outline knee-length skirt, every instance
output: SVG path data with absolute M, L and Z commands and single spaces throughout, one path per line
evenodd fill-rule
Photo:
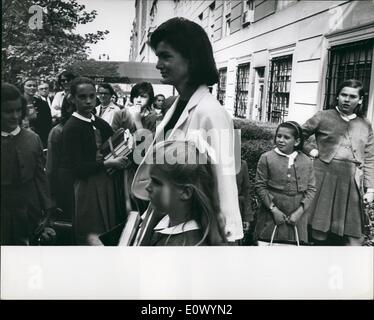
M 88 245 L 90 234 L 98 235 L 108 231 L 116 225 L 116 200 L 113 179 L 103 170 L 93 175 L 86 179 L 77 180 L 74 185 L 75 197 L 75 208 L 73 224 L 75 243 L 79 245 Z
M 315 160 L 315 168 L 317 193 L 311 206 L 308 211 L 308 219 L 312 229 L 321 232 L 326 233 L 330 232 L 339 236 L 350 236 L 358 238 L 362 236 L 363 229 L 362 216 L 362 201 L 356 177 L 357 173 L 357 164 L 347 161 L 333 160 L 329 163 L 325 163 L 319 160 Z

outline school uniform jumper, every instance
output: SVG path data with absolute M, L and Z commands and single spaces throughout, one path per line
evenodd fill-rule
M 208 245 L 206 239 L 200 243 L 203 237 L 203 232 L 198 224 L 195 220 L 191 220 L 184 223 L 179 224 L 175 226 L 170 226 L 170 219 L 168 215 L 165 215 L 154 228 L 154 231 L 152 236 L 150 246 L 195 246 L 199 244 L 201 246 Z
M 72 117 L 68 120 L 63 129 L 62 139 L 63 141 L 63 166 L 71 170 L 75 181 L 74 185 L 75 201 L 75 212 L 73 220 L 73 226 L 76 245 L 87 245 L 89 234 L 100 234 L 108 231 L 116 225 L 116 202 L 112 178 L 107 173 L 103 161 L 103 157 L 100 153 L 99 149 L 102 143 L 114 133 L 108 123 L 100 118 L 92 116 L 91 120 L 83 118 L 76 113 L 73 113 Z
M 42 210 L 51 208 L 52 206 L 49 196 L 47 177 L 44 170 L 44 163 L 43 146 L 40 137 L 30 130 L 17 128 L 10 135 L 2 132 L 1 141 L 1 193 L 2 197 L 1 206 L 1 245 L 24 245 L 35 244 L 35 240 L 33 234 L 42 215 Z

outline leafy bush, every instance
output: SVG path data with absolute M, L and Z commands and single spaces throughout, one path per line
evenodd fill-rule
M 275 125 L 267 123 L 260 123 L 247 120 L 239 119 L 235 119 L 234 121 L 234 125 L 235 129 L 240 129 L 241 131 L 242 141 L 245 140 L 259 140 L 257 139 L 271 140 L 273 139 L 276 127 Z
M 259 123 L 252 121 L 240 119 L 234 119 L 234 125 L 235 129 L 241 129 L 241 158 L 247 162 L 249 174 L 250 184 L 250 195 L 251 199 L 255 199 L 255 192 L 254 187 L 257 164 L 261 155 L 266 152 L 272 149 L 274 144 L 273 142 L 276 126 L 272 124 L 266 123 Z
M 252 140 L 242 141 L 241 150 L 241 158 L 247 162 L 250 182 L 251 187 L 250 190 L 251 196 L 254 196 L 254 187 L 257 164 L 261 155 L 266 152 L 273 148 L 273 140 L 266 140 L 263 139 L 259 140 Z

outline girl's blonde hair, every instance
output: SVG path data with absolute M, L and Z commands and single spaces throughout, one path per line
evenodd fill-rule
M 188 141 L 167 141 L 157 145 L 154 149 L 152 154 L 153 160 L 152 166 L 156 166 L 160 171 L 164 173 L 169 182 L 178 187 L 190 187 L 193 191 L 191 200 L 192 204 L 191 216 L 188 218 L 195 220 L 200 226 L 205 233 L 197 245 L 199 245 L 206 241 L 211 245 L 220 244 L 227 241 L 224 234 L 224 227 L 219 218 L 220 214 L 217 186 L 213 165 L 209 156 L 207 153 L 201 153 L 194 142 Z

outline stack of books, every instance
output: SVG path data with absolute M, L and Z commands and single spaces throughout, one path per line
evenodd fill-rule
M 135 211 L 131 211 L 128 216 L 127 219 L 125 226 L 119 240 L 118 246 L 130 246 L 133 244 L 140 225 L 141 219 L 139 212 Z
M 128 216 L 125 222 L 120 224 L 116 226 L 110 230 L 100 235 L 99 234 L 99 238 L 105 246 L 131 246 L 133 245 L 140 226 L 141 221 L 141 217 L 138 211 L 131 211 Z
M 133 138 L 129 130 L 120 129 L 115 132 L 113 136 L 108 139 L 101 147 L 101 152 L 104 157 L 104 160 L 113 159 L 119 157 L 125 157 L 132 153 L 133 147 Z

